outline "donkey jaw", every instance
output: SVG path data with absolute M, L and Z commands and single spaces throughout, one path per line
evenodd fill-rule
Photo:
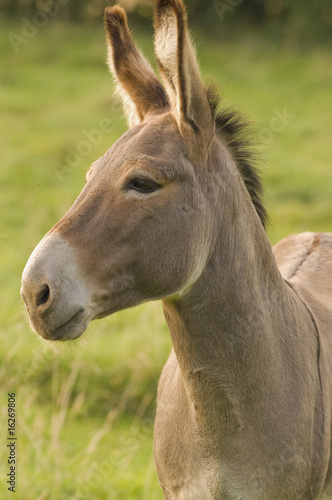
M 27 309 L 32 329 L 45 339 L 54 341 L 63 340 L 74 340 L 83 334 L 93 316 L 90 304 L 90 296 L 87 285 L 77 269 L 74 252 L 62 238 L 53 233 L 49 233 L 39 244 L 32 254 L 23 272 L 21 294 Z M 63 268 L 67 269 L 64 274 Z

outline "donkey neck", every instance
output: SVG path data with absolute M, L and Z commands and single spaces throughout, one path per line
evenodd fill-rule
M 202 408 L 206 416 L 211 411 L 224 405 L 227 413 L 233 408 L 242 406 L 250 391 L 247 381 L 251 380 L 251 386 L 262 379 L 260 360 L 269 359 L 275 347 L 273 337 L 275 333 L 273 323 L 280 314 L 287 314 L 287 305 L 285 301 L 288 291 L 277 267 L 269 240 L 257 215 L 241 178 L 233 172 L 227 176 L 225 187 L 215 200 L 216 212 L 214 232 L 216 236 L 210 257 L 200 277 L 187 293 L 172 300 L 163 300 L 164 312 L 169 328 L 174 349 L 187 391 L 196 409 Z M 266 380 L 270 379 L 267 372 Z M 216 399 L 218 392 L 220 397 Z

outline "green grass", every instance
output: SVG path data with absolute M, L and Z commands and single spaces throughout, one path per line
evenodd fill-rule
M 114 500 L 126 499 L 161 500 L 162 496 L 154 471 L 152 456 L 152 425 L 158 376 L 170 350 L 170 342 L 159 303 L 154 303 L 130 310 L 92 324 L 82 342 L 68 346 L 62 354 L 47 351 L 30 331 L 19 294 L 21 272 L 30 253 L 48 229 L 61 218 L 79 193 L 89 164 L 104 153 L 127 128 L 119 107 L 112 98 L 112 85 L 105 64 L 104 36 L 102 26 L 72 26 L 50 23 L 15 54 L 7 38 L 8 32 L 20 33 L 21 25 L 0 26 L 1 87 L 0 92 L 1 181 L 0 218 L 1 305 L 0 310 L 0 422 L 5 431 L 7 392 L 15 391 L 17 400 L 18 464 L 18 498 L 29 500 L 89 499 Z M 322 48 L 309 51 L 281 51 L 261 40 L 238 34 L 238 41 L 224 44 L 197 35 L 202 74 L 221 85 L 226 102 L 244 111 L 254 122 L 258 145 L 264 158 L 263 171 L 266 190 L 266 202 L 271 218 L 270 236 L 273 243 L 290 233 L 304 231 L 332 231 L 332 167 L 331 162 L 332 70 L 329 53 Z M 65 165 L 69 149 L 74 151 L 85 138 L 84 132 L 99 128 L 102 119 L 112 119 L 113 130 L 104 134 L 100 143 L 84 155 L 74 168 L 57 175 L 56 165 Z M 0 497 L 6 494 L 7 453 L 6 430 L 2 435 L 0 449 Z M 153 48 L 150 36 L 139 33 L 136 37 L 150 56 Z M 283 124 L 275 120 L 285 109 L 291 117 Z

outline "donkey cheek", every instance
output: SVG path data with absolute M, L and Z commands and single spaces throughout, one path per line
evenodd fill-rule
M 116 276 L 110 281 L 110 282 L 109 286 L 111 295 L 114 297 L 118 295 L 122 294 L 129 289 L 133 287 L 134 281 L 135 281 L 134 276 L 130 275 L 120 274 Z

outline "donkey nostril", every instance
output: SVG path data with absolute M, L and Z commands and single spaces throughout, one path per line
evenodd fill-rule
M 38 307 L 46 303 L 48 300 L 50 296 L 50 290 L 49 286 L 45 284 L 40 291 L 37 296 L 36 301 L 36 306 Z

